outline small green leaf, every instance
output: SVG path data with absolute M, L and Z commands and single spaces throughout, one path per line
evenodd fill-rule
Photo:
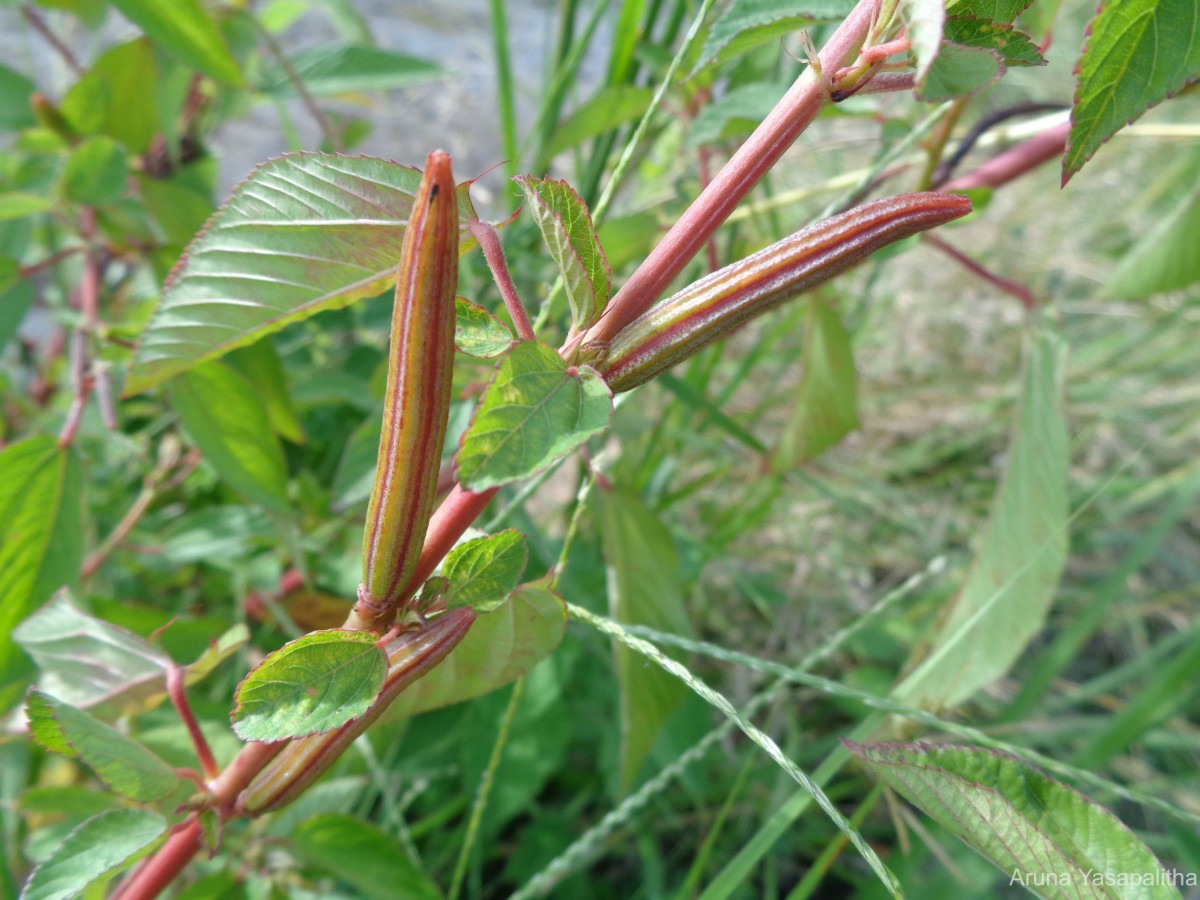
M 1062 396 L 1066 349 L 1060 338 L 1041 327 L 1029 339 L 1025 355 L 1021 397 L 1008 454 L 1008 464 L 993 503 L 990 520 L 966 582 L 932 640 L 930 652 L 895 691 L 896 698 L 908 704 L 937 708 L 957 706 L 989 682 L 1003 676 L 1044 622 L 1066 560 L 1068 543 L 1067 471 L 1069 455 Z
M 273 341 L 268 337 L 248 346 L 237 349 L 228 354 L 226 361 L 252 385 L 256 394 L 264 404 L 271 427 L 276 433 L 294 443 L 304 443 L 304 432 L 291 400 L 283 367 Z
M 0 221 L 4 221 L 24 218 L 48 211 L 54 204 L 54 197 L 22 192 L 0 193 Z
M 244 378 L 224 363 L 210 362 L 179 375 L 172 383 L 171 400 L 192 440 L 224 481 L 249 499 L 271 509 L 283 511 L 288 509 L 286 460 L 277 438 L 270 428 L 267 411 L 258 393 Z
M 223 662 L 249 642 L 250 632 L 244 624 L 239 623 L 226 630 L 215 640 L 210 640 L 209 646 L 191 663 L 184 668 L 184 680 L 186 685 L 191 685 L 204 679 Z
M 13 641 L 13 630 L 22 620 L 60 588 L 76 586 L 84 556 L 83 479 L 74 451 L 60 449 L 53 437 L 40 436 L 12 444 L 0 452 L 0 584 L 0 694 L 0 709 L 7 709 L 18 700 L 28 683 L 29 662 Z
M 427 82 L 448 75 L 447 70 L 431 61 L 391 51 L 375 46 L 351 46 L 339 45 L 311 48 L 296 55 L 290 63 L 310 94 L 322 96 L 360 91 L 397 89 Z M 295 87 L 287 72 L 280 67 L 273 67 L 263 77 L 261 91 L 270 94 L 294 94 Z
M 557 127 L 545 150 L 547 157 L 551 158 L 591 138 L 597 137 L 626 123 L 641 118 L 649 107 L 654 94 L 652 88 L 621 84 L 603 87 L 589 100 L 571 113 L 568 119 Z
M 73 150 L 63 171 L 63 192 L 68 199 L 81 204 L 101 206 L 113 204 L 127 193 L 129 173 L 128 158 L 124 147 L 110 137 L 95 137 L 84 141 Z
M 475 620 L 466 636 L 437 667 L 406 688 L 391 705 L 386 714 L 389 719 L 394 720 L 435 708 L 461 702 L 494 690 L 524 675 L 545 658 L 559 645 L 566 628 L 566 610 L 562 599 L 548 587 L 548 578 L 518 587 L 507 603 Z
M 946 20 L 945 39 L 954 44 L 991 50 L 998 54 L 1006 66 L 1044 66 L 1047 62 L 1029 36 L 1007 25 L 971 16 L 953 15 Z
M 1165 99 L 1200 78 L 1200 40 L 1196 39 L 1200 12 L 1200 0 L 1103 0 L 1088 28 L 1088 39 L 1076 68 L 1078 80 L 1063 171 L 1064 183 L 1119 129 Z
M 0 257 L 0 351 L 12 339 L 32 304 L 35 292 L 33 280 L 19 277 L 19 265 L 14 261 L 6 257 Z
M 491 611 L 503 603 L 517 586 L 526 566 L 528 554 L 524 535 L 514 529 L 508 529 L 497 534 L 469 540 L 455 547 L 447 557 L 443 569 L 443 575 L 450 582 L 443 597 L 447 608 L 470 607 L 481 613 Z
M 167 831 L 168 821 L 152 811 L 136 809 L 120 809 L 104 812 L 87 820 L 73 830 L 51 855 L 36 867 L 22 891 L 20 900 L 65 900 L 83 895 L 85 887 L 97 880 L 120 870 L 137 854 L 153 845 Z
M 36 89 L 36 85 L 24 75 L 4 65 L 0 65 L 0 133 L 14 132 L 34 125 L 36 121 L 30 103 L 31 96 Z
M 289 845 L 303 861 L 321 869 L 354 888 L 360 896 L 374 900 L 440 900 L 442 895 L 435 885 L 395 839 L 375 826 L 346 813 L 329 812 L 317 815 L 300 824 L 290 836 Z
M 279 157 L 258 167 L 243 181 L 191 245 L 165 287 L 161 301 L 139 343 L 124 391 L 127 395 L 142 391 L 177 373 L 321 312 L 374 296 L 393 286 L 410 209 L 421 175 L 420 171 L 378 159 L 305 153 Z M 461 223 L 478 218 L 463 183 L 457 190 Z M 464 223 L 460 229 L 459 254 L 476 245 Z
M 335 629 L 311 633 L 291 642 L 268 656 L 240 684 L 236 693 L 237 706 L 231 715 L 234 730 L 243 740 L 272 741 L 328 732 L 359 716 L 367 710 L 383 685 L 388 670 L 387 657 L 372 633 Z
M 773 469 L 782 471 L 814 458 L 835 445 L 858 426 L 856 376 L 850 338 L 835 311 L 817 298 L 811 298 L 808 305 L 802 361 L 803 371 L 798 399 L 772 459 Z
M 486 392 L 463 439 L 458 458 L 459 475 L 465 486 L 477 491 L 515 481 L 538 472 L 608 426 L 612 408 L 611 393 L 597 372 L 589 366 L 568 367 L 553 349 L 537 342 L 519 343 L 503 361 Z
M 147 85 L 154 85 L 159 75 L 159 66 L 149 41 L 141 38 L 116 46 L 103 53 L 67 92 L 61 104 L 61 112 L 80 135 L 105 135 L 122 143 L 132 155 L 145 153 L 162 130 L 156 90 L 147 90 Z
M 1051 900 L 1135 898 L 1139 900 L 1178 899 L 1180 895 L 1152 851 L 1108 811 L 1076 792 L 1009 756 L 978 748 L 913 744 L 856 744 L 844 742 L 849 750 L 877 776 L 998 867 L 1005 876 Z
M 209 16 L 198 0 L 173 0 L 169 7 L 156 0 L 112 0 L 113 5 L 128 19 L 144 31 L 151 40 L 185 64 L 223 83 L 238 86 L 243 84 L 241 72 L 217 25 Z
M 42 692 L 34 690 L 29 693 L 26 706 L 31 735 L 47 750 L 76 756 L 93 771 L 113 791 L 132 800 L 145 803 L 161 801 L 188 790 L 188 786 L 176 774 L 173 768 L 140 744 L 73 706 Z
M 497 356 L 510 348 L 513 342 L 512 333 L 508 326 L 481 306 L 473 303 L 461 297 L 456 297 L 455 345 L 460 352 L 472 356 L 485 359 Z
M 739 56 L 757 47 L 774 41 L 815 21 L 833 21 L 843 19 L 853 8 L 855 3 L 844 0 L 735 0 L 715 23 L 710 31 L 695 69 L 700 69 L 719 59 L 724 60 Z
M 514 179 L 524 192 L 529 209 L 540 229 L 545 243 L 561 274 L 571 311 L 573 330 L 579 331 L 591 325 L 602 312 L 610 296 L 612 272 L 595 232 L 587 206 L 570 185 L 562 181 L 521 176 Z
M 1198 188 L 1140 239 L 1122 258 L 1105 289 L 1105 294 L 1112 297 L 1143 299 L 1157 294 L 1186 288 L 1200 280 L 1200 253 L 1196 253 L 1196 240 L 1200 230 L 1200 188 Z
M 670 633 L 688 636 L 692 632 L 682 601 L 679 573 L 681 563 L 670 532 L 636 494 L 615 490 L 597 491 L 599 522 L 607 574 L 610 617 L 623 623 L 646 626 Z M 647 667 L 645 658 L 614 640 L 613 645 L 620 695 L 621 753 L 621 789 L 628 792 L 668 717 L 680 706 L 688 690 L 679 680 L 656 666 Z
M 938 102 L 968 95 L 995 81 L 1003 74 L 1004 68 L 1000 55 L 994 50 L 950 44 L 942 47 L 918 89 L 920 99 L 931 102 Z

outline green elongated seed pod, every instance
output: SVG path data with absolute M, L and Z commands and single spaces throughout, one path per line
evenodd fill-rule
M 363 580 L 355 613 L 361 627 L 387 627 L 394 618 L 397 604 L 406 598 L 399 596 L 417 563 L 431 515 L 450 406 L 454 353 L 455 301 L 458 273 L 458 209 L 450 157 L 440 150 L 429 154 L 404 238 L 397 276 L 391 332 L 389 367 L 376 477 L 368 507 L 363 540 Z
M 874 251 L 903 238 L 968 214 L 972 202 L 963 195 L 924 191 L 875 201 L 818 222 L 764 249 L 703 278 L 655 306 L 629 324 L 614 337 L 598 369 L 614 392 L 625 391 L 644 383 L 746 321 L 847 270 Z
M 465 636 L 476 615 L 471 609 L 463 608 L 448 611 L 431 619 L 425 627 L 402 634 L 385 646 L 389 662 L 389 671 L 382 690 L 371 708 L 361 716 L 330 732 L 292 740 L 267 765 L 238 796 L 235 808 L 240 815 L 258 815 L 280 808 L 296 798 L 337 761 L 345 750 L 377 719 L 401 691 L 436 667 Z

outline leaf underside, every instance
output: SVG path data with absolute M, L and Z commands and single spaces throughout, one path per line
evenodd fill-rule
M 1180 898 L 1154 854 L 1111 813 L 1077 792 L 1006 755 L 979 748 L 914 744 L 846 744 L 847 748 L 877 776 L 998 867 L 1007 877 L 1020 876 L 1024 887 L 1036 886 L 1036 895 L 1053 900 L 1126 897 L 1147 900 Z
M 126 395 L 143 391 L 171 376 L 325 310 L 338 308 L 385 291 L 393 282 L 410 208 L 422 174 L 417 170 L 380 159 L 303 153 L 272 159 L 252 171 L 194 240 L 168 280 L 156 312 L 140 341 L 125 388 Z M 460 208 L 460 254 L 475 245 L 464 223 L 476 217 L 463 184 L 457 189 Z

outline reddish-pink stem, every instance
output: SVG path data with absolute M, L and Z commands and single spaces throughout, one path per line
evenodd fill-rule
M 131 873 L 109 900 L 151 900 L 168 887 L 183 868 L 202 847 L 203 829 L 197 816 L 193 815 L 178 827 L 159 850 Z
M 978 188 L 994 188 L 1005 184 L 1063 153 L 1070 128 L 1069 121 L 1057 126 L 1001 153 L 988 162 L 942 186 L 941 191 L 961 191 Z
M 701 194 L 682 215 L 614 297 L 599 320 L 583 337 L 581 343 L 606 342 L 652 305 L 745 196 L 820 112 L 829 95 L 828 73 L 837 71 L 857 55 L 880 8 L 880 0 L 860 0 L 819 54 L 821 72 L 810 66 Z
M 425 538 L 424 545 L 415 570 L 403 592 L 407 596 L 413 594 L 430 575 L 466 530 L 482 513 L 500 488 L 492 488 L 478 493 L 467 490 L 461 484 L 457 484 L 432 516 Z
M 94 332 L 99 322 L 98 310 L 100 278 L 100 263 L 94 250 L 89 248 L 85 255 L 80 284 L 76 294 L 76 304 L 82 313 L 82 323 L 73 331 L 70 352 L 70 361 L 74 384 L 74 396 L 65 422 L 59 434 L 58 443 L 60 447 L 67 447 L 74 441 L 88 401 L 94 387 L 94 379 L 90 373 L 87 358 L 87 336 Z M 85 241 L 90 243 L 95 234 L 95 211 L 90 207 L 84 207 L 80 215 L 80 232 Z
M 702 189 L 708 186 L 711 182 L 710 149 L 706 146 L 701 146 L 698 150 L 698 172 Z M 716 271 L 720 268 L 720 264 L 715 236 L 710 236 L 705 245 L 707 256 L 708 269 L 710 273 Z
M 192 741 L 204 777 L 210 780 L 215 779 L 221 772 L 208 743 L 201 730 L 188 701 L 183 668 L 173 662 L 167 667 L 166 682 L 169 698 L 184 724 Z
M 73 330 L 70 348 L 70 367 L 74 384 L 74 392 L 71 405 L 58 439 L 58 445 L 64 448 L 70 446 L 74 441 L 93 387 L 93 381 L 87 371 L 86 352 L 86 336 L 84 328 L 80 327 Z
M 521 339 L 532 341 L 535 337 L 532 327 L 510 274 L 498 234 L 493 226 L 479 220 L 471 220 L 468 224 L 470 231 L 479 243 L 496 284 L 500 291 L 506 308 Z
M 1006 293 L 1016 297 L 1027 310 L 1035 310 L 1039 304 L 1032 292 L 1022 284 L 995 274 L 967 256 L 945 241 L 934 235 L 926 234 L 924 239 L 975 275 Z

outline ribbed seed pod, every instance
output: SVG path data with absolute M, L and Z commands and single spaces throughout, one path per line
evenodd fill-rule
M 641 315 L 614 336 L 599 370 L 614 393 L 629 390 L 653 378 L 743 322 L 847 270 L 874 251 L 910 235 L 963 216 L 971 211 L 971 201 L 963 195 L 925 191 L 874 201 L 822 221 L 699 280 Z
M 351 625 L 364 628 L 386 628 L 394 618 L 401 591 L 417 563 L 432 510 L 450 405 L 454 354 L 455 296 L 458 273 L 458 210 L 450 157 L 440 150 L 429 154 L 404 238 L 397 278 L 391 332 L 389 368 L 376 477 L 369 503 L 363 539 L 363 580 Z
M 265 767 L 238 796 L 236 809 L 239 814 L 254 816 L 277 809 L 291 802 L 340 758 L 342 754 L 382 713 L 400 692 L 436 667 L 465 636 L 476 615 L 472 609 L 452 609 L 433 618 L 422 628 L 402 634 L 385 646 L 389 662 L 388 674 L 380 695 L 367 713 L 327 733 L 292 740 Z

